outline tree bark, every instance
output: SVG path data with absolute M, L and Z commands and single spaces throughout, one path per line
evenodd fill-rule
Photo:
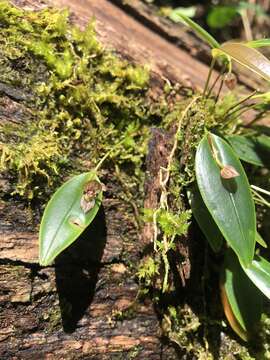
M 33 215 L 28 207 L 14 199 L 6 199 L 5 195 L 10 187 L 9 179 L 0 178 L 0 191 L 2 198 L 0 205 L 0 320 L 0 359 L 98 359 L 148 359 L 155 360 L 179 358 L 173 347 L 166 344 L 163 340 L 158 317 L 150 301 L 141 302 L 137 301 L 139 287 L 135 276 L 136 268 L 143 250 L 138 244 L 146 246 L 149 240 L 144 237 L 140 243 L 141 235 L 134 223 L 131 206 L 117 196 L 120 185 L 115 174 L 105 174 L 107 188 L 106 197 L 99 213 L 93 224 L 81 238 L 58 258 L 54 266 L 42 268 L 38 264 L 38 225 L 33 227 L 31 219 Z M 203 86 L 208 70 L 207 66 L 194 59 L 191 55 L 176 47 L 127 15 L 120 9 L 106 0 L 52 0 L 48 1 L 16 0 L 15 4 L 20 7 L 39 9 L 49 5 L 71 8 L 73 20 L 82 27 L 94 16 L 97 22 L 98 38 L 108 47 L 112 48 L 123 57 L 137 63 L 150 65 L 152 70 L 151 93 L 154 98 L 160 96 L 164 85 L 164 79 L 194 88 Z M 30 116 L 29 109 L 19 102 L 27 96 L 24 92 L 0 83 L 0 122 L 20 122 Z M 156 195 L 153 183 L 146 185 L 146 201 L 151 202 Z M 159 154 L 155 153 L 148 158 L 150 178 L 156 170 L 150 166 Z M 159 160 L 161 164 L 166 163 L 166 150 Z

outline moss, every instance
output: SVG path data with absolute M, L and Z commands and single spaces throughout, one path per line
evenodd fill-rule
M 183 93 L 183 101 L 176 101 L 179 89 L 166 83 L 163 96 L 157 101 L 150 100 L 149 89 L 149 69 L 132 65 L 104 49 L 97 39 L 93 22 L 83 31 L 69 23 L 67 12 L 48 9 L 38 12 L 20 10 L 5 1 L 0 1 L 0 99 L 7 95 L 27 108 L 23 122 L 1 122 L 0 127 L 0 168 L 2 175 L 11 177 L 13 186 L 10 192 L 19 195 L 21 199 L 37 199 L 44 204 L 49 195 L 66 176 L 91 169 L 108 150 L 121 140 L 126 139 L 111 155 L 105 166 L 112 170 L 123 186 L 123 194 L 116 194 L 133 206 L 142 206 L 143 192 L 143 165 L 151 126 L 161 126 L 172 133 L 178 125 L 177 146 L 170 169 L 170 180 L 166 189 L 169 199 L 169 209 L 162 209 L 159 243 L 164 234 L 171 238 L 169 252 L 162 247 L 140 265 L 138 275 L 147 291 L 159 309 L 164 333 L 185 352 L 200 358 L 212 356 L 201 329 L 207 322 L 202 313 L 187 305 L 175 305 L 169 296 L 177 291 L 169 257 L 176 257 L 177 233 L 187 233 L 190 215 L 185 197 L 186 188 L 194 182 L 194 160 L 195 150 L 206 129 L 225 134 L 233 132 L 235 125 L 225 116 L 236 99 L 234 94 L 228 95 L 216 104 L 212 97 L 206 100 L 200 98 L 188 109 L 186 117 L 182 119 L 182 114 L 196 94 L 190 89 Z M 225 344 L 219 355 L 224 358 L 231 352 L 238 354 L 248 354 L 246 349 L 230 339 Z M 53 329 L 60 323 L 61 315 L 57 309 L 46 315 L 49 320 L 48 330 Z M 134 317 L 134 307 L 112 315 L 115 321 Z M 172 224 L 178 215 L 183 213 L 183 219 L 176 232 Z M 219 320 L 218 329 L 213 336 L 219 336 L 222 329 Z M 204 300 L 201 293 L 197 300 L 200 308 Z M 166 265 L 168 278 L 162 286 Z M 139 348 L 130 353 L 135 357 Z M 70 311 L 68 303 L 65 312 Z M 137 224 L 142 219 L 136 219 Z
M 94 24 L 90 23 L 84 32 L 68 23 L 68 13 L 47 9 L 40 12 L 23 11 L 11 6 L 5 1 L 0 1 L 0 7 L 0 43 L 1 67 L 0 84 L 10 85 L 24 96 L 20 101 L 32 110 L 32 115 L 27 124 L 1 124 L 0 133 L 1 171 L 10 173 L 14 178 L 14 192 L 25 198 L 31 199 L 46 193 L 48 186 L 52 191 L 68 168 L 68 173 L 87 170 L 91 167 L 122 137 L 127 139 L 111 157 L 117 158 L 118 164 L 127 163 L 137 169 L 141 166 L 146 147 L 148 132 L 146 127 L 151 121 L 151 115 L 146 104 L 145 95 L 149 79 L 148 69 L 133 66 L 104 49 L 95 36 Z M 85 157 L 90 161 L 84 162 Z
M 43 320 L 45 320 L 47 324 L 46 325 L 46 331 L 49 333 L 53 332 L 53 331 L 60 326 L 62 322 L 62 318 L 61 311 L 58 305 L 54 307 L 52 307 L 47 313 L 43 315 Z

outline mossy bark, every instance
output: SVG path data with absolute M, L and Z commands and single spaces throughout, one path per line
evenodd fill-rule
M 107 188 L 102 208 L 89 230 L 57 260 L 54 266 L 42 268 L 38 265 L 38 225 L 40 218 L 41 207 L 45 205 L 47 193 L 53 192 L 53 183 L 46 189 L 46 177 L 38 179 L 39 188 L 43 188 L 41 199 L 37 193 L 32 192 L 37 174 L 34 169 L 18 177 L 19 166 L 16 159 L 20 159 L 20 152 L 13 152 L 13 166 L 1 172 L 1 239 L 0 243 L 1 321 L 1 333 L 0 355 L 1 359 L 79 359 L 83 358 L 100 359 L 161 359 L 164 355 L 167 359 L 175 351 L 163 343 L 158 319 L 153 305 L 149 300 L 137 301 L 139 287 L 135 276 L 140 258 L 141 248 L 137 245 L 140 233 L 134 214 L 134 209 L 127 199 L 126 185 L 112 169 L 104 169 L 101 176 Z M 41 64 L 41 70 L 29 75 L 19 61 L 8 60 L 3 53 L 1 59 L 6 64 L 12 64 L 16 81 L 9 73 L 0 84 L 0 106 L 2 146 L 21 144 L 22 139 L 16 130 L 22 131 L 23 141 L 28 141 L 32 134 L 27 131 L 39 121 L 39 105 L 35 105 L 35 98 L 39 99 L 34 90 L 36 83 L 46 83 L 49 76 L 43 59 L 38 60 Z M 164 81 L 156 76 L 152 93 L 159 93 Z M 69 165 L 72 174 L 84 166 L 77 163 L 77 156 L 73 152 L 72 159 L 77 165 Z M 86 153 L 80 157 L 80 164 L 86 163 L 90 166 Z M 134 98 L 138 113 L 141 105 L 136 94 Z M 125 76 L 137 76 L 130 67 Z M 115 110 L 117 118 L 124 118 L 125 114 Z M 61 171 L 65 177 L 70 171 L 64 166 Z M 25 5 L 25 1 L 16 1 L 17 6 Z M 27 179 L 26 186 L 16 187 Z M 128 112 L 129 120 L 132 121 L 132 113 Z M 51 164 L 58 159 L 53 155 Z M 28 86 L 23 86 L 22 81 L 26 80 Z M 126 104 L 126 109 L 132 108 L 130 104 Z M 39 3 L 35 2 L 35 7 L 39 9 Z M 47 175 L 54 177 L 50 170 Z M 39 169 L 44 165 L 38 162 Z M 141 192 L 139 201 L 143 201 Z M 8 136 L 10 142 L 5 142 Z M 140 80 L 136 77 L 137 85 Z
M 222 309 L 217 306 L 209 310 L 207 299 L 218 303 L 218 295 L 214 286 L 216 278 L 206 286 L 207 267 L 207 254 L 200 237 L 196 238 L 196 230 L 181 242 L 177 253 L 179 257 L 171 262 L 183 264 L 172 269 L 172 276 L 176 278 L 176 288 L 164 295 L 153 292 L 152 297 L 141 299 L 137 276 L 139 260 L 148 254 L 151 246 L 146 228 L 142 233 L 137 207 L 143 205 L 144 196 L 142 182 L 143 156 L 137 155 L 150 137 L 145 135 L 145 129 L 160 124 L 160 119 L 170 111 L 170 99 L 166 99 L 166 110 L 161 106 L 156 110 L 157 98 L 162 99 L 166 92 L 163 88 L 167 81 L 180 83 L 181 88 L 202 86 L 207 72 L 207 68 L 139 24 L 105 0 L 97 0 L 89 2 L 68 0 L 62 1 L 52 0 L 49 4 L 70 6 L 75 12 L 75 22 L 84 27 L 93 14 L 97 19 L 98 37 L 106 44 L 133 62 L 152 65 L 149 89 L 145 91 L 145 72 L 141 70 L 136 71 L 126 63 L 117 66 L 117 76 L 108 65 L 109 58 L 105 56 L 102 70 L 98 70 L 98 80 L 105 74 L 104 82 L 113 77 L 117 83 L 130 88 L 127 93 L 116 90 L 117 99 L 110 97 L 111 87 L 108 92 L 105 105 L 95 108 L 101 110 L 101 117 L 92 114 L 84 98 L 77 95 L 84 107 L 80 108 L 71 102 L 72 95 L 63 87 L 58 88 L 58 82 L 51 88 L 38 87 L 40 91 L 52 91 L 52 97 L 46 93 L 50 101 L 59 95 L 57 106 L 68 110 L 72 133 L 63 133 L 71 137 L 79 136 L 78 129 L 84 134 L 71 150 L 64 141 L 66 154 L 71 163 L 66 164 L 59 160 L 57 153 L 51 158 L 59 165 L 60 173 L 48 172 L 48 176 L 54 178 L 48 187 L 46 177 L 36 179 L 34 170 L 27 185 L 16 190 L 16 184 L 25 179 L 16 177 L 17 161 L 13 162 L 12 171 L 4 171 L 1 176 L 0 231 L 0 298 L 1 302 L 0 347 L 0 359 L 138 359 L 225 358 L 231 352 L 245 356 L 245 348 L 221 333 Z M 80 128 L 80 119 L 88 118 L 95 123 L 111 115 L 113 121 L 121 119 L 135 123 L 138 118 L 141 125 L 134 144 L 123 149 L 133 156 L 133 162 L 127 164 L 124 157 L 115 165 L 118 154 L 104 168 L 101 177 L 107 188 L 101 210 L 89 229 L 79 240 L 59 257 L 54 266 L 42 268 L 38 265 L 38 223 L 48 196 L 63 178 L 93 165 L 98 159 L 88 155 L 108 150 L 100 146 L 104 134 L 96 132 L 92 138 L 93 143 L 86 144 L 88 127 Z M 29 69 L 14 62 L 18 79 L 17 84 L 7 81 L 0 82 L 0 116 L 2 125 L 35 124 L 39 118 L 40 104 L 33 103 L 33 88 L 18 86 Z M 155 198 L 160 190 L 153 180 L 157 175 L 157 163 L 162 166 L 166 165 L 172 134 L 153 129 L 154 135 L 150 144 L 147 163 L 148 177 L 146 184 L 145 207 L 155 207 Z M 63 72 L 47 59 L 44 50 L 31 82 L 47 82 L 51 73 L 44 70 L 49 65 L 52 73 L 60 77 L 74 76 Z M 20 8 L 24 6 L 39 9 L 45 2 L 15 0 L 16 5 Z M 210 330 L 206 318 L 211 313 L 218 323 L 211 326 Z M 118 135 L 126 129 L 117 123 L 113 129 Z M 79 86 L 82 79 L 72 78 L 71 88 Z M 115 139 L 102 122 L 103 129 L 111 141 Z M 179 91 L 171 91 L 170 96 L 180 99 Z M 96 104 L 103 101 L 95 94 Z M 37 49 L 30 48 L 35 59 Z M 46 117 L 46 126 L 54 119 Z M 209 293 L 206 300 L 205 290 L 207 286 Z M 13 140 L 13 134 L 8 133 L 9 139 Z M 85 148 L 84 152 L 80 146 L 80 140 Z M 53 114 L 59 116 L 54 106 Z M 70 96 L 68 105 L 64 102 Z M 122 107 L 117 107 L 119 100 Z

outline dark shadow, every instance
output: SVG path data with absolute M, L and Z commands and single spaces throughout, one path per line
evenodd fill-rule
M 201 344 L 202 348 L 206 346 L 202 338 L 206 338 L 209 348 L 209 352 L 213 357 L 214 360 L 220 359 L 220 348 L 222 341 L 222 329 L 221 322 L 223 318 L 223 312 L 220 300 L 219 285 L 219 273 L 222 257 L 214 253 L 211 249 L 196 222 L 194 221 L 190 229 L 190 234 L 189 238 L 192 239 L 191 256 L 191 270 L 190 277 L 187 289 L 186 302 L 190 307 L 194 313 L 199 319 L 201 325 L 198 331 L 198 340 Z
M 260 159 L 264 166 L 269 167 L 270 165 L 270 158 L 269 153 L 270 155 L 269 148 L 269 141 L 268 144 L 263 142 L 263 138 L 260 139 L 262 140 L 254 141 L 254 149 L 256 153 Z
M 63 328 L 65 332 L 71 333 L 75 330 L 78 323 L 91 303 L 93 298 L 100 268 L 100 263 L 106 242 L 106 227 L 104 210 L 102 205 L 95 219 L 83 233 L 76 242 L 61 254 L 57 257 L 55 270 L 56 274 L 56 282 L 62 319 Z
M 270 128 L 268 126 L 262 125 L 256 125 L 252 127 L 253 129 L 258 130 L 256 131 L 260 134 L 263 134 L 269 136 L 270 136 Z
M 179 254 L 172 253 L 169 257 L 170 263 L 170 274 L 173 279 L 174 287 L 172 291 L 164 294 L 160 293 L 159 296 L 160 302 L 155 308 L 158 316 L 162 321 L 162 309 L 166 310 L 169 304 L 177 309 L 183 309 L 180 318 L 185 316 L 183 311 L 187 305 L 191 310 L 193 315 L 199 319 L 200 325 L 194 333 L 187 331 L 186 335 L 190 340 L 190 342 L 194 341 L 193 336 L 200 343 L 202 347 L 205 347 L 204 338 L 208 341 L 209 351 L 215 360 L 220 359 L 220 348 L 222 341 L 222 327 L 221 323 L 224 317 L 219 295 L 219 269 L 222 258 L 215 255 L 207 245 L 198 226 L 194 223 L 191 227 L 188 234 L 191 268 L 190 277 L 186 281 L 184 287 L 179 273 L 179 264 L 185 259 Z M 182 359 L 186 352 L 177 345 L 172 342 L 171 345 L 175 348 L 177 359 Z M 186 315 L 190 324 L 194 321 L 188 311 Z M 195 356 L 191 351 L 190 358 L 195 358 Z M 166 345 L 166 338 L 163 343 Z
M 221 180 L 222 184 L 227 191 L 234 194 L 235 192 L 236 194 L 237 188 L 237 183 L 235 179 L 236 178 L 226 179 L 225 179 L 221 177 Z

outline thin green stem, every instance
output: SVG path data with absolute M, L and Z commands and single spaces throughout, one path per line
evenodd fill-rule
M 211 77 L 214 67 L 216 61 L 215 57 L 214 59 L 213 57 L 211 62 L 210 67 L 207 78 L 204 89 L 203 93 L 203 97 L 207 96 L 206 95 L 206 94 L 209 84 Z
M 233 105 L 228 109 L 228 113 L 229 112 L 235 108 L 236 107 L 240 105 L 252 97 L 252 96 L 256 94 L 257 90 L 254 91 L 250 94 L 239 101 Z M 228 114 L 229 116 L 229 113 Z
M 270 208 L 270 202 L 268 202 L 268 201 L 264 199 L 265 198 L 258 193 L 258 192 L 251 188 L 252 194 L 253 194 L 254 202 L 255 200 L 258 204 L 263 205 L 264 205 Z
M 215 104 L 216 104 L 218 100 L 224 83 L 224 77 L 222 74 L 222 79 L 220 84 L 218 92 L 215 99 Z
M 247 110 L 255 106 L 256 105 L 258 105 L 253 103 L 251 104 L 245 104 L 241 106 L 237 107 L 237 108 L 230 112 L 226 115 L 226 118 L 229 117 L 234 114 L 243 110 Z
M 257 106 L 257 104 L 252 104 L 248 106 L 244 106 L 237 110 L 240 112 L 237 113 L 236 111 L 236 116 L 232 118 L 227 119 L 227 115 L 226 118 L 223 120 L 227 120 L 227 121 L 224 123 L 227 124 L 231 122 L 235 121 L 236 118 L 239 117 L 246 112 Z M 233 113 L 235 113 L 234 111 Z M 231 113 L 230 115 L 232 115 Z
M 223 77 L 226 68 L 227 67 L 223 66 L 220 72 L 217 76 L 210 88 L 206 96 L 207 99 L 211 94 L 216 84 L 220 78 L 222 75 Z
M 251 185 L 251 188 L 256 191 L 260 192 L 269 196 L 270 196 L 270 192 L 257 186 L 253 185 Z
M 247 128 L 251 126 L 258 121 L 262 119 L 267 111 L 265 110 L 264 110 L 260 112 L 253 118 L 255 119 L 252 119 L 248 124 L 247 123 L 245 127 L 247 127 Z
M 126 139 L 125 138 L 123 139 L 110 149 L 101 159 L 98 163 L 95 168 L 96 173 L 97 172 L 103 163 L 114 150 L 123 143 Z

